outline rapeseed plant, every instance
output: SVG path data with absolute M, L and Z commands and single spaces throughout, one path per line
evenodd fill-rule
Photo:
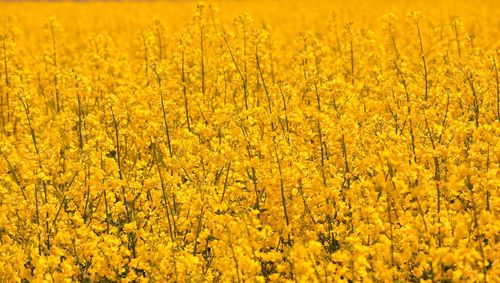
M 497 4 L 486 2 L 475 10 L 472 3 L 457 1 L 453 10 L 440 3 L 432 10 L 422 7 L 430 1 L 416 1 L 410 12 L 397 0 L 386 10 L 360 3 L 316 1 L 311 5 L 296 1 L 270 3 L 229 1 L 213 4 L 185 2 L 165 3 L 3 3 L 0 15 L 0 215 L 0 281 L 11 282 L 187 282 L 259 282 L 496 282 L 499 276 L 500 97 L 499 84 L 499 37 Z M 351 10 L 359 3 L 359 15 Z

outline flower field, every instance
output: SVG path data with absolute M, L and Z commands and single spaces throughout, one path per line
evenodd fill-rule
M 500 282 L 500 80 L 500 6 L 494 2 L 377 0 L 297 1 L 232 0 L 209 3 L 190 1 L 139 2 L 0 2 L 0 282 Z

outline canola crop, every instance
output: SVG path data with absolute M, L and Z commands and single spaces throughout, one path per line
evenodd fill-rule
M 231 0 L 211 3 L 184 1 L 160 2 L 14 2 L 0 3 L 0 282 L 497 282 L 500 277 L 500 191 L 500 14 L 495 1 L 412 1 L 240 1 Z

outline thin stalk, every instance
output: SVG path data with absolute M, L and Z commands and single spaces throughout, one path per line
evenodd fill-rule
M 461 50 L 459 38 L 457 22 L 457 18 L 455 17 L 453 17 L 453 21 L 454 27 L 455 36 L 458 52 L 460 58 L 461 56 Z
M 420 47 L 421 55 L 422 60 L 424 69 L 425 91 L 424 100 L 427 101 L 428 99 L 428 92 L 429 86 L 428 75 L 426 59 L 424 54 L 423 43 L 420 30 L 419 24 L 418 22 L 416 23 L 418 35 Z
M 354 84 L 354 77 L 355 77 L 354 73 L 355 63 L 354 57 L 353 40 L 351 28 L 351 24 L 348 24 L 347 27 L 350 40 L 349 42 L 350 46 L 350 52 L 351 70 L 351 82 L 353 86 Z
M 149 86 L 148 73 L 148 64 L 149 66 L 148 59 L 148 49 L 146 41 L 146 39 L 143 32 L 140 32 L 143 44 L 144 50 L 144 62 L 145 78 L 146 86 Z
M 344 178 L 347 183 L 347 188 L 350 189 L 351 179 L 346 176 L 350 171 L 348 160 L 348 156 L 346 146 L 345 140 L 345 136 L 343 135 L 342 135 L 340 143 L 341 143 L 342 151 L 342 153 L 344 160 L 345 171 Z
M 437 218 L 439 226 L 440 229 L 441 227 L 441 220 L 440 216 L 441 208 L 441 192 L 440 183 L 439 185 L 441 178 L 440 169 L 440 165 L 439 160 L 437 156 L 433 156 L 434 164 L 434 180 L 436 183 L 437 205 Z M 436 150 L 436 146 L 434 138 L 435 135 L 431 130 L 428 123 L 427 117 L 424 117 L 425 124 L 431 144 L 433 150 Z M 442 234 L 440 230 L 439 229 L 438 236 L 438 242 L 440 248 L 442 245 Z
M 77 96 L 78 114 L 78 120 L 77 129 L 79 140 L 80 149 L 82 150 L 83 149 L 83 145 L 82 126 L 82 111 L 80 95 L 78 92 Z
M 478 95 L 475 88 L 474 84 L 474 80 L 472 72 L 471 71 L 469 75 L 460 67 L 459 69 L 464 75 L 465 76 L 470 88 L 474 98 L 473 103 L 475 119 L 475 125 L 477 129 L 479 126 L 479 106 Z
M 247 81 L 246 64 L 246 60 L 245 63 L 245 74 L 242 73 L 233 53 L 230 47 L 229 43 L 225 34 L 223 34 L 223 37 L 231 57 L 234 64 L 241 79 L 244 93 L 244 95 L 245 109 L 248 110 L 248 96 Z
M 270 41 L 270 37 L 267 37 L 266 44 L 267 42 L 267 47 L 269 51 L 270 66 L 271 76 L 273 84 L 276 82 L 275 79 L 273 59 L 272 46 Z
M 198 216 L 198 224 L 196 229 L 196 233 L 194 243 L 193 251 L 193 255 L 196 255 L 197 253 L 198 240 L 202 227 L 202 223 L 204 212 L 204 205 L 202 205 L 201 210 Z M 202 198 L 202 202 L 203 204 L 203 200 Z
M 235 265 L 235 269 L 237 276 L 237 282 L 239 283 L 241 282 L 239 266 L 238 260 L 236 254 L 234 250 L 233 244 L 231 239 L 231 235 L 228 230 L 229 244 L 229 245 L 231 252 Z
M 106 189 L 104 189 L 103 193 L 104 197 L 105 211 L 106 218 L 105 216 L 106 226 L 106 232 L 109 233 L 110 229 L 110 215 L 108 205 L 107 197 L 106 193 Z
M 20 181 L 15 169 L 10 162 L 4 152 L 0 149 L 0 153 L 4 159 L 6 163 L 10 173 L 12 174 L 14 181 L 20 189 L 23 197 L 26 202 L 28 201 L 26 195 L 25 191 L 25 187 L 21 185 Z
M 224 198 L 226 191 L 228 183 L 228 178 L 229 172 L 231 165 L 231 161 L 229 161 L 229 162 L 226 169 L 226 174 L 224 182 L 223 190 L 220 202 L 221 204 L 224 200 Z
M 158 54 L 160 63 L 163 59 L 163 44 L 161 36 L 161 32 L 160 29 L 159 24 L 157 21 L 156 27 L 156 31 L 158 43 L 159 54 Z
M 164 204 L 169 228 L 169 232 L 172 242 L 174 242 L 174 231 L 176 236 L 177 233 L 173 213 L 171 213 L 171 206 L 169 201 L 168 201 L 166 189 L 166 185 L 164 181 L 163 176 L 161 173 L 161 169 L 159 165 L 157 154 L 158 155 L 155 142 L 154 144 L 153 142 L 153 160 L 157 168 L 161 186 L 162 192 L 162 196 Z
M 417 163 L 416 149 L 415 142 L 415 138 L 413 130 L 413 122 L 411 118 L 411 111 L 412 113 L 411 104 L 411 99 L 406 80 L 400 68 L 396 64 L 396 69 L 397 73 L 399 76 L 404 87 L 406 97 L 407 107 L 407 113 L 409 121 L 410 128 L 411 146 L 413 157 L 414 162 Z
M 399 51 L 397 47 L 395 35 L 392 29 L 392 24 L 389 24 L 388 26 L 391 37 L 391 39 L 395 53 L 396 53 L 396 57 L 399 58 L 400 54 L 399 56 Z
M 164 103 L 164 98 L 163 93 L 161 89 L 162 86 L 161 81 L 161 77 L 159 73 L 157 72 L 156 68 L 152 68 L 156 75 L 159 91 L 160 97 L 163 120 L 165 128 L 167 140 L 168 150 L 169 148 L 169 154 L 172 159 L 173 155 L 171 143 L 170 132 L 169 127 L 167 122 L 166 111 Z
M 124 179 L 122 167 L 121 152 L 121 146 L 119 140 L 119 124 L 116 118 L 112 106 L 111 109 L 112 117 L 113 121 L 113 125 L 115 132 L 115 141 L 116 155 L 116 159 L 118 167 L 119 176 L 120 180 Z M 122 192 L 123 202 L 125 206 L 128 223 L 129 222 L 131 221 L 131 213 L 130 208 L 131 208 L 126 197 L 125 190 L 124 186 L 122 184 L 121 188 Z
M 325 170 L 325 154 L 323 138 L 323 133 L 321 127 L 321 123 L 319 119 L 317 119 L 317 125 L 318 135 L 320 147 L 321 161 L 320 159 L 321 165 L 321 170 L 323 182 L 323 184 L 326 188 L 327 184 Z
M 286 223 L 287 226 L 289 226 L 289 219 L 288 215 L 286 199 L 284 189 L 284 185 L 282 171 L 280 159 L 279 159 L 277 150 L 277 146 L 275 144 L 275 151 L 278 168 L 280 177 L 280 188 L 282 204 L 283 208 L 284 216 Z
M 200 18 L 200 41 L 201 61 L 201 72 L 202 90 L 202 94 L 205 95 L 206 94 L 205 79 L 205 66 L 204 51 L 205 53 L 204 46 L 204 27 L 202 23 Z
M 181 54 L 181 75 L 182 85 L 184 100 L 184 104 L 186 120 L 187 126 L 189 131 L 191 132 L 191 128 L 190 123 L 188 106 L 187 89 L 187 85 L 185 75 L 185 50 L 183 46 Z
M 387 210 L 390 227 L 390 231 L 389 229 L 390 235 L 390 239 L 391 243 L 390 247 L 391 257 L 391 268 L 395 266 L 394 246 L 393 224 L 393 222 L 391 210 L 391 199 L 389 194 L 387 192 Z
M 49 22 L 49 25 L 51 32 L 52 41 L 53 55 L 54 77 L 54 83 L 56 98 L 56 112 L 60 111 L 62 107 L 62 102 L 60 102 L 59 91 L 58 87 L 57 68 L 57 59 L 56 44 L 54 27 L 52 22 Z
M 255 53 L 256 59 L 256 64 L 259 72 L 260 78 L 262 82 L 265 92 L 268 104 L 268 112 L 270 116 L 272 112 L 272 108 L 270 94 L 268 90 L 267 85 L 264 78 L 263 72 L 261 67 L 260 62 L 259 54 L 257 44 L 255 48 L 256 49 Z M 274 122 L 272 121 L 271 121 L 271 126 L 274 133 L 275 130 Z
M 30 110 L 28 102 L 24 100 L 22 96 L 23 90 L 21 91 L 20 98 L 21 102 L 24 109 L 31 135 L 32 140 L 36 153 L 38 161 L 39 168 L 42 172 L 42 167 L 39 149 L 38 146 L 37 137 L 34 130 L 31 117 Z M 35 224 L 40 225 L 40 220 L 39 199 L 37 186 L 41 183 L 43 187 L 45 204 L 47 204 L 47 189 L 43 180 L 39 183 L 34 186 L 35 206 Z M 50 244 L 48 222 L 48 212 L 46 212 L 45 226 L 47 235 L 46 244 L 47 252 L 50 248 Z M 39 231 L 38 236 L 38 246 L 39 254 L 43 253 L 42 252 L 41 231 Z
M 497 118 L 500 123 L 500 93 L 499 82 L 499 78 L 497 66 L 495 58 L 493 58 L 493 64 L 495 72 L 496 90 L 496 94 L 497 94 L 496 98 L 497 106 Z
M 3 53 L 4 57 L 3 55 L 5 78 L 5 82 L 7 90 L 6 91 L 6 99 L 5 103 L 7 108 L 7 122 L 11 121 L 10 120 L 10 109 L 9 94 L 9 90 L 10 82 L 8 70 L 8 62 L 6 50 L 7 50 L 6 45 L 6 37 L 4 34 L 2 37 Z M 3 120 L 3 116 L 2 114 L 2 118 Z
M 285 113 L 285 126 L 287 135 L 286 136 L 287 142 L 290 143 L 289 134 L 290 133 L 289 128 L 289 123 L 288 116 L 287 105 L 286 101 L 282 88 L 281 84 L 278 84 L 279 91 L 282 99 L 283 105 L 283 110 Z

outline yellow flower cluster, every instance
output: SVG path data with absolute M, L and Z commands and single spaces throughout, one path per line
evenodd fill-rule
M 430 0 L 415 1 L 411 9 L 423 8 L 421 12 L 411 12 L 403 1 L 279 1 L 224 1 L 216 5 L 190 2 L 118 3 L 0 3 L 0 282 L 466 282 L 496 282 L 500 276 L 500 92 L 499 88 L 500 40 L 498 5 L 489 0 L 476 7 L 466 1 L 443 1 L 429 9 Z

